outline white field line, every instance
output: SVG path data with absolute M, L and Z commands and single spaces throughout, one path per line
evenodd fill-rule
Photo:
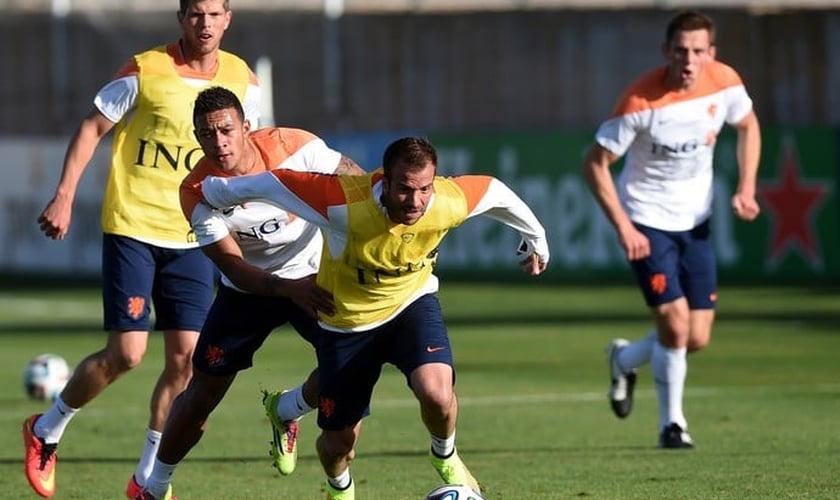
M 21 318 L 31 317 L 36 318 L 43 317 L 47 312 L 52 317 L 60 317 L 70 319 L 89 318 L 92 314 L 100 316 L 101 304 L 99 300 L 58 300 L 52 299 L 23 298 L 8 294 L 0 294 L 0 303 L 3 309 L 14 313 L 16 317 Z
M 530 404 L 541 405 L 548 403 L 566 404 L 573 403 L 593 403 L 603 404 L 607 399 L 607 392 L 551 393 L 527 394 L 514 395 L 508 394 L 475 397 L 467 396 L 459 396 L 459 405 L 465 407 L 499 407 L 513 404 L 524 405 Z M 785 394 L 806 392 L 831 393 L 840 395 L 840 384 L 816 384 L 812 385 L 797 385 L 717 387 L 686 388 L 687 398 L 710 398 L 743 394 Z M 121 404 L 117 406 L 95 406 L 84 410 L 85 414 L 98 415 L 133 415 L 147 412 L 147 408 L 141 404 L 133 405 Z M 397 398 L 377 398 L 375 395 L 371 405 L 373 410 L 388 409 L 416 408 L 417 403 L 413 397 Z M 19 409 L 0 409 L 0 421 L 21 416 Z M 653 389 L 635 391 L 635 399 L 655 399 L 655 393 Z M 216 411 L 226 412 L 224 402 Z
M 599 392 L 521 394 L 502 394 L 490 396 L 473 397 L 469 396 L 458 396 L 459 406 L 472 407 L 484 407 L 503 406 L 513 404 L 577 403 L 586 402 L 596 402 L 601 403 L 607 400 L 607 391 Z M 719 397 L 723 395 L 742 394 L 760 394 L 805 392 L 840 393 L 840 384 L 818 384 L 809 385 L 738 387 L 714 387 L 686 388 L 686 397 L 693 398 Z M 413 407 L 417 405 L 416 399 L 410 398 L 397 398 L 385 399 L 373 397 L 372 408 L 394 408 Z M 637 389 L 634 394 L 635 399 L 655 399 L 655 393 L 654 389 L 642 390 Z

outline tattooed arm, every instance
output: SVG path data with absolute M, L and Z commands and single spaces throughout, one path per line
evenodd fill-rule
M 337 167 L 334 173 L 338 175 L 362 175 L 366 173 L 354 160 L 344 155 L 342 155 Z

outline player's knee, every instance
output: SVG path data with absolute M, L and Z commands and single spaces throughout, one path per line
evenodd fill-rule
M 104 364 L 107 371 L 113 375 L 118 376 L 138 366 L 142 361 L 146 352 L 147 345 L 146 340 L 146 335 L 140 335 L 133 332 L 121 332 L 115 331 L 109 333 L 108 341 L 104 350 L 100 354 L 100 362 Z
M 657 318 L 657 325 L 658 337 L 661 344 L 667 347 L 675 348 L 686 345 L 689 340 L 691 331 L 689 322 L 687 317 L 684 318 L 679 315 L 668 315 Z
M 350 460 L 354 455 L 354 446 L 355 440 L 352 429 L 348 429 L 344 431 L 326 431 L 319 437 L 317 445 L 320 453 L 332 457 L 344 457 Z
M 690 353 L 694 352 L 699 351 L 706 348 L 710 343 L 711 335 L 696 335 L 692 334 L 687 345 L 687 351 Z
M 184 351 L 172 352 L 168 351 L 164 353 L 165 359 L 165 363 L 167 367 L 171 367 L 173 369 L 181 370 L 190 369 L 192 365 L 193 349 L 188 351 Z
M 450 367 L 443 365 L 428 364 L 421 367 L 414 371 L 411 376 L 411 387 L 422 408 L 427 412 L 436 410 L 444 414 L 453 404 L 454 393 Z
M 189 384 L 186 389 L 177 396 L 174 404 L 178 405 L 194 419 L 199 418 L 203 420 L 214 410 L 220 396 L 207 388 L 197 387 L 193 384 Z
M 687 344 L 688 352 L 695 352 L 706 348 L 710 343 L 714 319 L 714 310 L 710 309 L 708 310 L 702 310 L 692 311 L 691 320 L 691 326 L 689 338 Z
M 433 414 L 444 415 L 448 414 L 454 403 L 454 394 L 450 387 L 440 387 L 436 388 L 427 388 L 416 391 L 416 395 L 421 406 L 426 414 Z
M 165 363 L 165 368 L 164 370 L 168 378 L 175 380 L 181 380 L 185 383 L 190 379 L 193 373 L 193 366 L 190 359 L 182 360 L 184 359 L 173 360 L 167 359 Z
M 141 363 L 146 350 L 128 349 L 110 349 L 106 351 L 106 363 L 108 371 L 118 375 L 126 372 L 136 367 Z

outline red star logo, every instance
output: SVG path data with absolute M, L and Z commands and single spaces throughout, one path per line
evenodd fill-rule
M 780 171 L 775 180 L 762 182 L 759 187 L 759 195 L 764 198 L 765 205 L 773 215 L 771 219 L 772 235 L 768 258 L 768 262 L 774 269 L 790 251 L 797 250 L 813 268 L 822 268 L 822 260 L 820 247 L 816 239 L 814 219 L 819 206 L 829 194 L 830 184 L 824 181 L 813 181 L 803 179 L 793 138 L 788 138 L 783 141 Z

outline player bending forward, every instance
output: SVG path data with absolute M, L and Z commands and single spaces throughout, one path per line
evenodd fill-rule
M 470 175 L 448 178 L 436 176 L 437 154 L 433 146 L 423 138 L 407 137 L 393 142 L 385 151 L 381 170 L 362 176 L 337 176 L 280 170 L 238 178 L 207 177 L 201 188 L 206 201 L 214 207 L 229 207 L 262 199 L 276 204 L 319 226 L 326 236 L 317 283 L 335 297 L 335 314 L 318 313 L 322 339 L 317 353 L 320 373 L 318 423 L 322 430 L 317 442 L 318 457 L 327 476 L 326 487 L 330 500 L 347 500 L 356 498 L 349 465 L 354 456 L 362 420 L 384 363 L 392 363 L 403 373 L 420 406 L 421 418 L 431 437 L 431 462 L 445 483 L 466 484 L 479 491 L 480 486 L 459 457 L 454 443 L 458 408 L 454 387 L 453 357 L 437 294 L 438 280 L 432 273 L 439 244 L 448 232 L 470 218 L 484 214 L 517 230 L 524 239 L 522 268 L 532 276 L 544 272 L 550 257 L 544 229 L 529 207 L 501 181 L 490 176 Z

